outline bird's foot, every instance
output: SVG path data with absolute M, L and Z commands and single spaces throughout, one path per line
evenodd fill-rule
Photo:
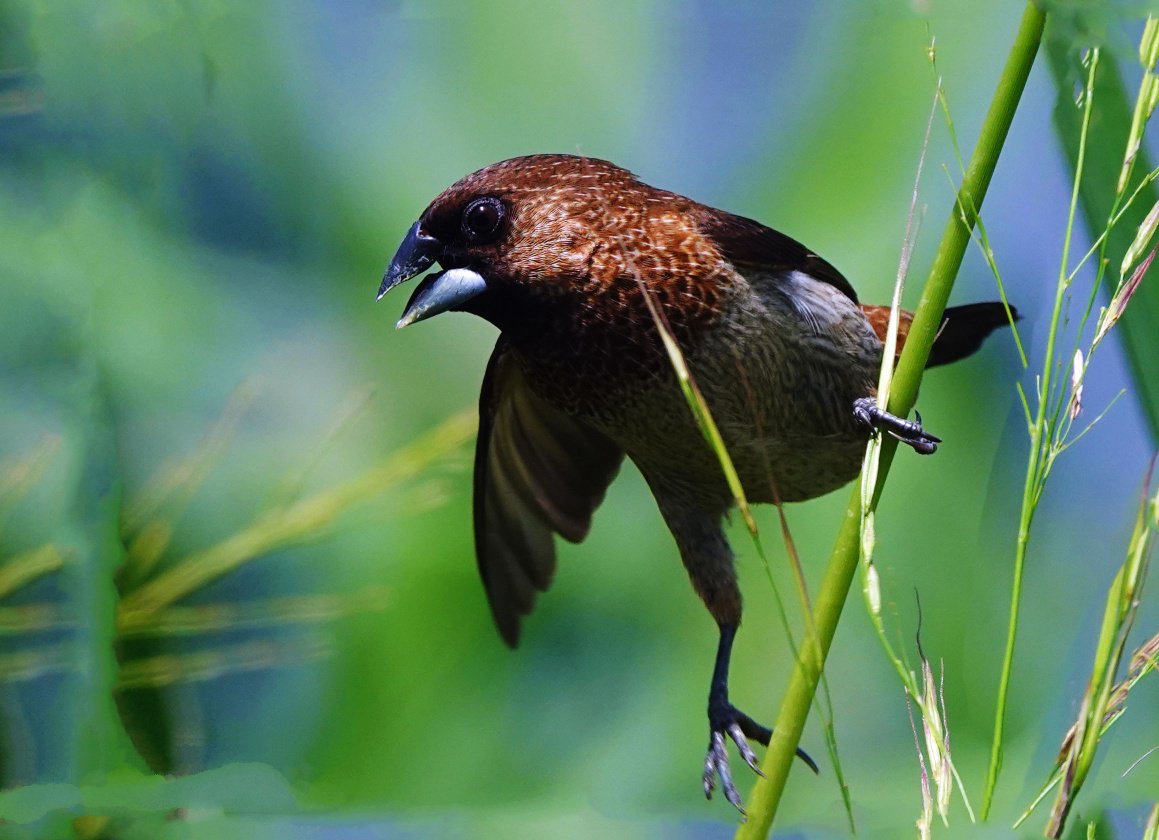
M 873 398 L 865 397 L 853 401 L 853 412 L 856 420 L 873 430 L 884 430 L 900 441 L 912 447 L 917 453 L 929 455 L 935 452 L 941 439 L 925 431 L 922 426 L 920 414 L 915 412 L 917 420 L 913 421 L 898 417 L 879 407 Z
M 740 796 L 733 781 L 728 759 L 727 740 L 731 739 L 736 745 L 746 764 L 757 774 L 764 777 L 748 738 L 768 747 L 772 731 L 758 723 L 726 701 L 711 703 L 709 709 L 710 737 L 703 774 L 703 784 L 706 797 L 710 799 L 716 787 L 718 778 L 725 797 L 743 816 L 747 816 Z M 808 754 L 798 747 L 796 753 L 814 772 L 818 772 L 817 766 Z

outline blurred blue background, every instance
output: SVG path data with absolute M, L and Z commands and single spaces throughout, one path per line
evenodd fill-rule
M 935 83 L 926 52 L 932 34 L 958 137 L 969 154 L 1022 11 L 1011 2 L 497 2 L 177 2 L 0 0 L 0 778 L 11 836 L 402 837 L 731 837 L 737 814 L 700 796 L 704 703 L 716 636 L 639 474 L 626 466 L 582 546 L 560 545 L 560 572 L 513 655 L 494 633 L 475 571 L 469 524 L 471 419 L 494 329 L 463 314 L 394 332 L 405 294 L 373 303 L 382 270 L 409 225 L 440 190 L 469 171 L 513 155 L 556 150 L 610 159 L 654 184 L 768 223 L 807 243 L 846 273 L 865 301 L 888 302 Z M 977 805 L 987 758 L 1027 443 L 1014 383 L 1035 387 L 1005 334 L 969 361 L 926 378 L 918 407 L 946 445 L 930 460 L 899 455 L 879 517 L 878 558 L 898 642 L 914 662 L 919 593 L 924 652 L 942 664 L 955 760 Z M 1153 442 L 1115 340 L 1100 348 L 1086 386 L 1087 418 L 1127 390 L 1103 421 L 1058 461 L 1033 537 L 1002 781 L 991 825 L 971 827 L 958 799 L 948 837 L 1001 837 L 1046 776 L 1086 683 L 1105 590 L 1125 551 Z M 1051 124 L 1056 87 L 1042 60 L 1032 75 L 982 214 L 1035 368 L 1041 363 L 1072 178 Z M 903 692 L 854 595 L 827 667 L 839 747 L 861 837 L 910 837 L 920 806 L 918 769 Z M 1141 682 L 1080 800 L 1087 818 L 1110 808 L 1124 837 L 1140 836 L 1142 807 L 1159 789 L 1159 754 L 1122 773 L 1159 740 L 1159 686 Z M 772 720 L 792 664 L 765 573 L 742 528 L 732 527 L 748 608 L 734 659 L 733 698 L 757 718 Z M 936 115 L 919 202 L 922 223 L 908 302 L 913 303 L 950 208 L 958 170 L 944 119 Z M 831 765 L 818 776 L 794 772 L 777 824 L 785 837 L 829 838 L 849 833 Z M 815 587 L 849 496 L 844 492 L 788 510 L 793 535 Z M 954 303 L 996 298 L 991 271 L 973 248 L 956 285 Z M 1139 24 L 1124 12 L 1102 34 L 1132 81 Z M 774 510 L 759 512 L 774 578 L 792 592 Z M 1141 608 L 1138 636 L 1156 631 L 1155 599 Z M 803 745 L 822 758 L 825 738 L 814 720 Z M 184 789 L 153 774 L 191 774 Z

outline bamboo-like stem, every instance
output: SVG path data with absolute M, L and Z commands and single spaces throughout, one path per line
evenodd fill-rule
M 894 378 L 889 410 L 900 416 L 907 416 L 916 401 L 918 386 L 974 225 L 1043 35 L 1045 13 L 1032 2 L 1028 2 L 1009 56 L 992 101 L 927 280 Z M 776 720 L 770 746 L 762 766 L 764 775 L 747 801 L 749 819 L 738 828 L 737 840 L 765 838 L 771 829 L 816 688 L 859 560 L 861 508 L 860 486 L 853 493 L 816 600 L 814 616 L 815 639 L 806 639 Z M 887 438 L 883 445 L 876 493 L 880 494 L 897 442 Z

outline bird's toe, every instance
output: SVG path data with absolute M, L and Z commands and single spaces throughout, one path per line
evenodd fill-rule
M 855 420 L 872 431 L 884 430 L 901 442 L 907 444 L 920 454 L 931 454 L 935 452 L 941 439 L 925 430 L 922 425 L 920 414 L 916 414 L 916 420 L 912 421 L 898 417 L 879 407 L 873 398 L 864 397 L 853 401 L 852 412 Z
M 729 704 L 719 703 L 710 708 L 710 739 L 704 766 L 703 783 L 706 797 L 711 798 L 718 781 L 726 799 L 744 816 L 745 812 L 741 798 L 732 776 L 727 747 L 729 739 L 735 744 L 743 760 L 756 773 L 763 776 L 755 754 L 747 738 L 755 735 L 759 740 L 760 732 L 745 732 L 748 728 L 764 729 L 752 723 L 751 719 Z
M 733 723 L 728 728 L 728 734 L 736 745 L 743 759 L 746 763 L 754 772 L 763 777 L 764 775 L 758 764 L 755 753 L 749 744 L 739 723 Z

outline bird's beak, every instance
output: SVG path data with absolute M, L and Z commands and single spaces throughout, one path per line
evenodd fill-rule
M 421 230 L 421 222 L 416 221 L 409 230 L 394 256 L 378 290 L 377 299 L 381 299 L 386 293 L 399 284 L 414 277 L 430 268 L 443 255 L 443 244 L 437 239 Z
M 455 268 L 425 277 L 416 289 L 396 326 L 399 329 L 442 312 L 459 308 L 461 304 L 483 292 L 487 287 L 484 278 L 476 272 L 465 268 Z M 414 222 L 393 258 L 380 286 L 377 298 L 381 299 L 391 289 L 425 271 L 443 257 L 444 247 L 439 240 L 423 231 L 420 222 Z
M 455 268 L 425 277 L 416 289 L 396 326 L 399 329 L 443 312 L 459 308 L 462 304 L 485 291 L 487 287 L 484 278 L 476 272 L 465 268 Z

